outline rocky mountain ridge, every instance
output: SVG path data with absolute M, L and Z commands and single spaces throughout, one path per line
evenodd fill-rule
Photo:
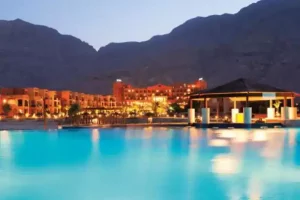
M 0 21 L 0 84 L 4 86 L 32 86 L 47 87 L 57 89 L 70 89 L 94 93 L 110 93 L 113 80 L 119 78 L 138 86 L 160 83 L 170 84 L 176 82 L 189 82 L 203 76 L 211 87 L 240 77 L 249 78 L 262 82 L 272 84 L 276 86 L 300 92 L 300 56 L 298 56 L 300 47 L 300 0 L 262 0 L 257 3 L 250 5 L 234 15 L 228 14 L 206 17 L 198 17 L 190 20 L 174 29 L 168 34 L 154 37 L 147 41 L 143 42 L 113 43 L 101 48 L 97 51 L 85 42 L 71 36 L 62 35 L 50 28 L 30 24 L 20 20 L 10 21 Z

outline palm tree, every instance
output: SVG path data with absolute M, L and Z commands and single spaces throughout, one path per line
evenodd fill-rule
M 275 107 L 276 111 L 276 116 L 279 116 L 279 110 L 281 103 L 282 102 L 278 100 L 276 101 L 275 102 L 273 105 Z
M 6 103 L 2 105 L 2 109 L 5 115 L 7 116 L 12 109 L 10 105 L 7 103 Z
M 80 110 L 80 105 L 76 103 L 74 104 L 72 104 L 69 109 L 68 112 L 69 117 L 71 117 L 72 121 L 74 121 Z
M 152 108 L 155 116 L 157 117 L 159 108 L 160 107 L 160 103 L 156 101 L 154 102 L 153 103 Z

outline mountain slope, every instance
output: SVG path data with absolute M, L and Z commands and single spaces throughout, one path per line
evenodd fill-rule
M 115 78 L 119 77 L 136 84 L 143 85 L 159 82 L 167 83 L 179 81 L 189 81 L 203 76 L 208 82 L 210 86 L 216 85 L 240 77 L 252 78 L 263 82 L 267 82 L 279 86 L 300 91 L 300 80 L 297 75 L 300 71 L 300 63 L 298 52 L 300 45 L 300 0 L 263 0 L 243 9 L 239 13 L 232 15 L 213 16 L 206 18 L 199 17 L 188 21 L 184 24 L 174 29 L 170 34 L 154 37 L 148 41 L 140 43 L 111 44 L 98 50 L 98 68 L 105 68 L 110 71 L 108 76 Z
M 84 68 L 86 65 L 91 66 L 97 52 L 91 46 L 74 37 L 60 34 L 55 30 L 47 27 L 34 25 L 18 19 L 13 21 L 0 21 L 0 81 L 1 85 L 9 87 L 17 86 L 35 86 L 53 88 L 58 88 L 83 89 L 80 83 L 84 73 Z M 78 78 L 78 82 L 74 81 Z
M 47 27 L 30 24 L 21 20 L 7 21 L 0 21 L 0 86 L 10 87 L 15 86 L 34 86 L 58 89 L 69 89 L 97 93 L 111 93 L 112 82 L 117 78 L 121 78 L 125 81 L 140 86 L 158 83 L 188 82 L 203 76 L 208 82 L 209 86 L 214 86 L 241 77 L 254 79 L 288 89 L 300 91 L 300 58 L 299 54 L 300 44 L 300 0 L 262 0 L 243 9 L 239 13 L 232 15 L 228 14 L 216 16 L 194 18 L 177 27 L 168 34 L 154 37 L 144 42 L 113 43 L 99 49 L 98 52 L 89 45 L 74 37 L 60 34 L 55 30 Z

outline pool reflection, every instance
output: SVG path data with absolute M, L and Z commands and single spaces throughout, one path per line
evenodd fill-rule
M 23 196 L 17 199 L 139 199 L 221 199 L 284 199 L 288 192 L 290 200 L 300 195 L 300 134 L 299 129 L 218 130 L 204 130 L 192 128 L 148 128 L 124 129 L 102 129 L 62 130 L 46 132 L 42 131 L 25 131 L 21 132 L 8 131 L 0 131 L 0 174 L 3 180 L 10 180 L 8 188 L 7 182 L 0 181 L 0 190 L 5 187 L 4 199 L 10 199 L 14 197 L 15 191 L 22 192 Z M 19 183 L 10 181 L 19 179 Z M 77 196 L 70 191 L 77 191 Z M 50 194 L 46 192 L 50 190 L 54 192 Z M 35 194 L 36 190 L 40 191 Z

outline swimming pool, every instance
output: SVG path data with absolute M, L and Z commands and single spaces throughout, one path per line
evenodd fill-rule
M 231 130 L 204 130 L 192 128 L 141 128 L 137 129 L 91 129 L 40 131 L 0 131 L 0 200 L 93 200 L 97 199 L 110 200 L 197 200 L 206 200 L 272 199 L 299 199 L 300 195 L 300 129 Z

